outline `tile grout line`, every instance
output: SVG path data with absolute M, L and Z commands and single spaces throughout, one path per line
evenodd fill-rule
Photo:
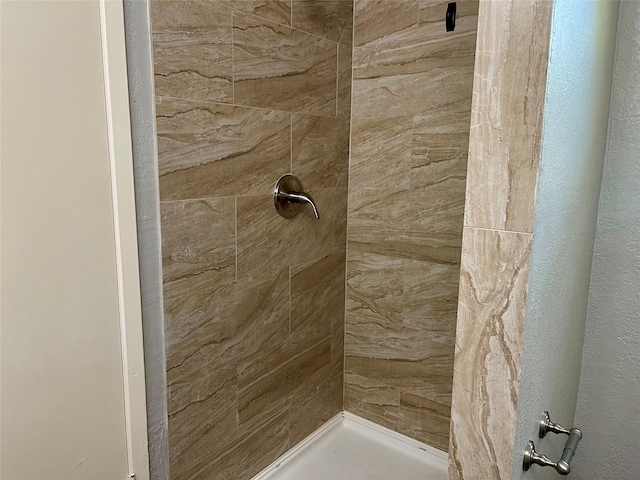
M 347 301 L 348 297 L 347 292 L 348 281 L 349 235 L 349 214 L 351 175 L 352 157 L 353 116 L 354 94 L 355 89 L 353 83 L 354 76 L 353 61 L 353 55 L 355 47 L 356 23 L 356 2 L 359 0 L 353 0 L 352 30 L 351 61 L 350 71 L 351 75 L 350 82 L 349 124 L 349 149 L 347 175 L 347 200 L 345 226 L 345 266 L 344 289 L 343 328 L 343 393 L 342 404 L 343 412 L 346 408 L 346 386 L 347 384 L 346 377 L 347 339 Z
M 314 113 L 305 113 L 297 111 L 274 108 L 260 107 L 251 105 L 247 105 L 239 103 L 231 103 L 219 101 L 201 100 L 188 98 L 176 97 L 168 95 L 157 95 L 161 102 L 163 99 L 170 100 L 218 105 L 233 107 L 237 107 L 255 110 L 271 112 L 278 112 L 303 115 L 312 117 L 331 118 L 337 118 L 332 115 L 325 115 Z M 156 118 L 163 118 L 157 115 Z M 380 118 L 378 117 L 369 117 L 371 118 Z M 393 119 L 398 117 L 389 117 Z M 235 75 L 234 77 L 234 84 L 235 82 Z M 346 118 L 345 116 L 340 118 Z M 361 117 L 364 118 L 369 118 L 367 117 Z
M 236 195 L 234 198 L 234 203 L 235 225 L 235 277 L 235 281 L 238 282 L 238 208 L 237 204 L 238 202 L 238 198 Z
M 230 7 L 241 15 L 245 15 L 253 17 L 273 24 L 282 27 L 313 37 L 317 39 L 324 40 L 333 43 L 339 43 L 324 36 L 311 32 L 297 28 L 292 25 L 289 25 L 272 20 L 253 13 L 248 12 Z M 293 4 L 291 7 L 293 11 Z M 293 21 L 293 14 L 292 19 Z
M 336 45 L 336 93 L 335 97 L 336 101 L 335 115 L 337 119 L 339 115 L 339 108 L 340 74 L 340 45 L 338 42 Z
M 504 233 L 517 234 L 532 236 L 533 236 L 533 232 L 528 232 L 513 230 L 500 229 L 484 227 L 480 227 L 467 225 L 463 225 L 463 229 L 469 229 L 489 231 Z
M 234 40 L 235 22 L 233 10 L 232 8 L 230 12 L 231 16 L 231 45 L 232 67 L 232 103 L 234 106 L 236 102 L 235 93 L 235 42 Z

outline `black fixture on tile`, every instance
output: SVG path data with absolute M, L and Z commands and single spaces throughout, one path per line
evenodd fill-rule
M 446 31 L 449 32 L 454 31 L 455 29 L 456 12 L 457 8 L 456 2 L 451 2 L 453 3 L 448 3 L 447 8 L 445 21 L 446 25 Z

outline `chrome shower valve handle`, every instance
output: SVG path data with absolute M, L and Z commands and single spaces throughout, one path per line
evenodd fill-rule
M 293 218 L 299 213 L 301 204 L 308 204 L 312 207 L 315 219 L 320 218 L 318 209 L 312 197 L 303 191 L 302 185 L 298 178 L 292 175 L 288 174 L 281 177 L 276 184 L 274 190 L 274 201 L 275 207 L 278 213 L 285 218 Z

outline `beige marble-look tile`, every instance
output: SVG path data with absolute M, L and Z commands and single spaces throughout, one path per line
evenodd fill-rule
M 258 276 L 240 280 L 234 283 L 198 291 L 193 291 L 179 297 L 165 298 L 164 308 L 165 314 L 168 376 L 172 377 L 174 369 L 196 376 L 200 372 L 208 372 L 227 365 L 237 367 L 242 380 L 259 377 L 280 363 L 282 356 L 281 351 L 285 346 L 289 328 L 289 301 L 288 268 L 282 268 L 277 271 L 264 273 Z
M 364 189 L 350 192 L 348 226 L 349 232 L 348 249 L 394 257 L 454 265 L 459 264 L 463 212 L 463 199 L 459 192 L 463 185 L 452 185 L 448 182 L 421 189 L 395 190 L 391 189 Z
M 371 79 L 379 77 L 389 77 L 420 73 L 427 73 L 436 69 L 453 70 L 467 67 L 469 74 L 473 74 L 477 28 L 475 17 L 464 17 L 457 20 L 455 32 L 446 32 L 443 24 L 441 29 L 428 25 L 396 32 L 355 47 L 353 59 L 354 79 Z M 441 85 L 439 90 L 443 93 L 445 85 Z M 469 89 L 473 85 L 469 81 Z
M 319 115 L 336 116 L 337 78 L 337 44 L 328 40 L 248 15 L 235 13 L 233 17 L 234 25 L 233 40 L 235 101 L 237 104 Z
M 447 6 L 450 0 L 419 0 L 419 21 L 420 25 L 429 24 L 435 29 L 445 30 L 445 21 Z M 479 0 L 456 0 L 456 25 L 455 32 L 460 32 L 460 20 L 472 16 L 472 20 L 477 27 L 477 20 L 479 4 Z M 476 28 L 472 22 L 471 26 L 475 30 Z M 465 21 L 464 25 L 467 25 Z
M 404 115 L 419 115 L 430 109 L 442 109 L 446 107 L 467 101 L 469 95 L 467 90 L 473 75 L 473 68 L 468 66 L 446 68 L 435 68 L 424 72 L 376 76 L 368 78 L 358 78 L 354 76 L 353 85 L 352 111 L 353 119 L 364 117 L 396 117 Z
M 155 91 L 157 96 L 167 96 L 186 99 L 233 103 L 232 55 L 232 33 L 231 10 L 215 2 L 198 0 L 184 1 L 155 1 L 150 2 L 150 9 L 153 37 Z
M 284 112 L 210 103 L 170 99 L 158 100 L 156 115 L 158 135 L 158 153 L 161 199 L 166 200 L 247 194 L 265 194 L 271 192 L 278 178 L 290 169 L 290 115 Z
M 353 50 L 351 45 L 338 44 L 338 73 L 337 114 L 339 117 L 350 118 L 351 114 L 352 76 L 352 57 Z
M 241 435 L 246 435 L 274 417 L 288 411 L 291 401 L 291 387 L 286 379 L 287 369 L 282 365 L 261 377 L 252 383 L 242 387 L 238 392 L 238 410 L 237 414 L 239 431 Z
M 336 253 L 346 251 L 347 237 L 348 191 L 347 187 L 335 189 L 335 193 L 333 197 L 335 215 L 333 227 L 334 231 L 333 252 Z
M 335 42 L 351 45 L 353 32 L 353 0 L 292 0 L 292 27 L 324 37 Z
M 301 397 L 300 392 L 311 387 L 311 390 L 315 390 L 323 382 L 330 377 L 331 373 L 329 369 L 331 357 L 330 353 L 331 345 L 331 338 L 327 337 L 317 344 L 302 351 L 295 342 L 290 344 L 290 358 L 285 367 L 287 371 L 287 381 L 293 397 Z
M 261 426 L 246 436 L 239 439 L 231 445 L 217 458 L 204 467 L 198 466 L 191 469 L 187 478 L 191 480 L 249 480 L 290 448 L 288 412 L 285 412 Z
M 474 58 L 476 37 L 475 23 L 470 16 L 460 19 L 455 35 L 428 25 L 399 31 L 354 48 L 353 60 L 353 117 L 389 117 L 405 115 L 417 115 L 440 110 L 468 111 L 473 79 Z
M 398 117 L 396 118 L 358 118 L 352 120 L 352 131 L 349 186 L 352 193 L 355 189 L 368 188 L 393 188 L 397 190 L 409 188 L 411 161 L 411 149 L 413 122 L 413 117 Z
M 294 446 L 341 411 L 343 406 L 343 379 L 342 374 L 331 378 L 321 385 L 317 387 L 317 391 L 313 392 L 304 391 L 305 395 L 293 399 L 290 417 L 290 438 L 291 446 Z
M 445 404 L 450 404 L 453 367 L 454 337 L 417 330 L 385 322 L 370 321 L 347 312 L 346 321 L 345 370 L 383 383 L 389 386 Z
M 302 351 L 290 344 L 284 350 L 283 363 L 272 371 L 250 383 L 246 384 L 240 379 L 238 394 L 238 425 L 240 434 L 250 432 L 271 418 L 289 410 L 294 392 L 317 371 L 329 365 L 330 361 L 330 338 L 326 338 L 312 347 Z
M 310 206 L 303 205 L 299 214 L 290 220 L 282 217 L 274 210 L 273 195 L 237 197 L 237 218 L 238 278 L 256 275 L 261 272 L 292 265 L 324 257 L 332 253 L 333 247 L 333 225 L 335 214 L 333 199 L 336 189 L 322 189 L 308 192 L 313 198 L 319 210 L 320 219 L 316 221 Z
M 349 170 L 349 119 L 293 114 L 292 119 L 292 173 L 300 179 L 305 189 L 329 188 L 347 185 Z
M 237 394 L 236 371 L 234 365 L 226 365 L 213 370 L 180 372 L 179 369 L 174 369 L 168 379 L 169 409 L 168 413 L 169 435 L 169 456 L 172 480 L 187 478 L 187 472 L 195 466 L 205 464 L 220 455 L 225 447 L 233 442 L 237 436 L 236 412 L 237 408 Z
M 334 318 L 344 319 L 345 265 L 345 253 L 338 253 L 324 258 L 320 260 L 296 265 L 291 268 L 291 291 L 290 295 L 291 307 L 291 317 L 290 330 L 292 335 L 299 335 L 310 341 L 312 345 L 331 335 Z
M 349 250 L 347 265 L 347 294 L 346 310 L 350 318 L 357 317 L 359 322 L 385 322 L 453 337 L 455 333 L 458 296 L 459 266 L 433 263 L 401 258 L 397 258 Z
M 344 314 L 341 316 L 336 316 L 332 318 L 331 335 L 331 363 L 330 368 L 331 372 L 343 377 L 344 375 L 344 358 L 345 336 L 345 317 Z
M 376 39 L 382 38 L 392 33 L 417 26 L 418 22 L 418 0 L 355 0 L 354 7 L 354 45 L 361 45 Z
M 345 367 L 345 391 L 344 406 L 345 410 L 396 431 L 398 427 L 398 412 L 400 400 L 400 392 L 397 388 L 388 386 L 381 381 L 369 378 L 349 370 L 349 361 L 347 357 Z
M 522 341 L 530 260 L 531 234 L 465 228 L 463 242 L 453 388 L 449 476 L 456 479 L 479 478 L 508 478 L 511 473 L 521 359 Z
M 291 0 L 222 0 L 222 2 L 227 4 L 235 9 L 261 17 L 283 25 L 291 25 Z
M 410 184 L 411 188 L 423 188 L 441 184 L 449 184 L 449 192 L 453 195 L 457 194 L 460 206 L 463 207 L 466 181 L 469 137 L 469 125 L 470 117 L 468 112 L 464 113 L 438 116 L 428 115 L 415 117 L 412 139 Z M 470 104 L 471 96 L 469 96 L 468 106 L 470 111 Z
M 415 395 L 404 392 L 401 392 L 400 397 L 398 431 L 403 434 L 423 442 L 445 452 L 448 450 L 449 440 L 450 408 L 449 406 Z
M 231 282 L 236 278 L 236 260 L 235 203 L 233 198 L 224 197 L 200 200 L 168 202 L 161 202 L 162 255 L 164 294 L 165 298 L 170 298 L 184 293 Z
M 541 147 L 542 117 L 545 97 L 552 3 L 544 0 L 515 1 L 481 2 L 478 29 L 478 41 L 470 138 L 468 176 L 466 197 L 465 226 L 524 232 L 533 232 L 535 190 Z

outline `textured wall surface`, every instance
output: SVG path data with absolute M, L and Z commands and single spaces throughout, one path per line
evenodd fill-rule
M 640 441 L 640 160 L 640 55 L 640 2 L 624 1 L 620 5 L 617 45 L 614 68 L 608 143 L 603 174 L 595 242 L 578 403 L 576 414 L 576 425 L 583 429 L 584 436 L 575 459 L 573 478 L 583 480 L 636 479 L 640 470 L 640 459 L 638 452 Z
M 567 437 L 554 435 L 538 439 L 538 425 L 542 411 L 549 411 L 552 420 L 569 427 L 573 426 L 580 374 L 585 323 L 603 163 L 605 154 L 619 2 L 584 2 L 580 0 L 559 0 L 554 3 L 543 128 L 541 161 L 536 192 L 534 232 L 524 335 L 512 478 L 555 479 L 558 473 L 548 468 L 534 468 L 525 473 L 522 469 L 522 453 L 528 440 L 534 440 L 537 449 L 557 461 Z M 583 456 L 582 443 L 576 459 Z
M 343 348 L 346 215 L 351 69 L 352 1 L 327 2 L 276 0 L 151 1 L 155 80 L 167 363 L 170 469 L 172 479 L 207 478 L 250 478 L 343 408 Z M 292 221 L 278 216 L 273 205 L 272 189 L 280 175 L 293 172 L 317 201 L 321 219 L 316 221 L 307 207 Z
M 345 368 L 345 409 L 446 451 L 448 442 L 459 269 L 478 6 L 476 1 L 459 1 L 456 31 L 446 32 L 444 22 L 447 2 L 426 0 L 356 0 L 354 12 L 353 107 L 349 194 Z
M 124 7 L 127 59 L 127 67 L 129 86 L 136 203 L 136 216 L 138 232 L 141 298 L 142 304 L 148 432 L 150 475 L 151 480 L 164 480 L 168 478 L 168 436 L 165 338 L 162 293 L 162 277 L 159 196 L 154 110 L 152 50 L 148 1 L 125 0 Z
M 449 478 L 471 480 L 508 479 L 511 475 L 527 288 L 533 227 L 534 195 L 539 159 L 552 3 L 545 0 L 488 0 L 480 4 L 467 182 L 467 188 L 455 353 L 449 457 Z

